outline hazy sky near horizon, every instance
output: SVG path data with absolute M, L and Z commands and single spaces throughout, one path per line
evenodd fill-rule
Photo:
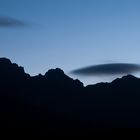
M 72 70 L 91 65 L 109 63 L 136 63 L 140 64 L 140 0 L 0 0 L 0 57 L 7 57 L 20 65 L 24 66 L 25 71 L 33 75 L 40 73 L 44 74 L 48 69 L 57 67 L 62 68 L 67 75 Z M 72 76 L 78 78 L 85 83 L 95 83 L 99 81 L 108 81 L 107 77 L 95 77 L 85 78 Z

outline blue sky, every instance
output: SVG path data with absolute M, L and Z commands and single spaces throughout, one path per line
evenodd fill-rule
M 25 23 L 25 26 L 13 27 L 0 27 L 0 57 L 7 57 L 20 65 L 24 66 L 25 71 L 33 75 L 40 73 L 44 74 L 49 69 L 58 67 L 62 68 L 67 75 L 72 70 L 90 65 L 106 63 L 140 63 L 140 1 L 138 0 L 0 0 L 0 17 L 9 17 Z M 71 75 L 69 75 L 75 78 L 78 78 L 85 83 L 95 83 L 101 81 L 109 81 L 108 77 L 78 77 Z

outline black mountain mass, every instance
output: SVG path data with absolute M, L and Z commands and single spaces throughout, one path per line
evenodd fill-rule
M 100 83 L 93 85 L 83 86 L 83 83 L 78 80 L 74 80 L 66 75 L 62 70 L 58 68 L 50 70 L 43 75 L 31 76 L 25 73 L 23 68 L 12 62 L 6 58 L 0 58 L 0 122 L 1 134 L 7 136 L 7 135 L 14 136 L 37 136 L 41 137 L 58 136 L 94 136 L 103 137 L 115 133 L 114 129 L 133 128 L 140 128 L 140 79 L 131 75 L 124 76 L 115 80 L 110 83 Z

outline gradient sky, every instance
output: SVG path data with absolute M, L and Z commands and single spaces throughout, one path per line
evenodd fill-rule
M 0 17 L 9 17 L 23 22 L 25 26 L 0 27 L 0 57 L 8 57 L 13 61 L 24 67 L 26 72 L 35 75 L 39 73 L 43 74 L 49 69 L 58 67 L 62 68 L 67 75 L 72 70 L 90 65 L 106 63 L 115 63 L 113 62 L 122 63 L 140 63 L 140 0 L 0 0 Z M 108 81 L 108 77 L 78 77 L 71 75 L 73 78 L 78 78 L 85 83 L 95 83 L 101 81 Z

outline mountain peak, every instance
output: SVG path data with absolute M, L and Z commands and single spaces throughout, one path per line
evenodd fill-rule
M 6 66 L 8 64 L 12 64 L 10 60 L 7 58 L 3 58 L 5 57 L 1 58 L 0 59 L 0 64 L 4 64 L 3 65 L 5 64 Z
M 127 75 L 122 77 L 122 79 L 138 79 L 138 78 L 130 74 Z
M 17 65 L 16 63 L 12 63 L 9 59 L 5 58 L 0 58 L 0 73 L 1 77 L 2 77 L 6 79 L 6 77 L 9 78 L 7 77 L 15 78 L 24 77 L 26 75 L 27 77 L 27 74 L 25 72 L 23 67 Z
M 128 74 L 128 75 L 121 77 L 123 78 L 118 78 L 113 81 L 112 82 L 113 85 L 119 85 L 117 84 L 121 85 L 125 85 L 126 83 L 126 85 L 131 84 L 132 85 L 136 82 L 138 82 L 136 81 L 140 79 L 132 75 Z
M 64 71 L 59 68 L 55 68 L 57 69 L 53 69 L 47 70 L 49 71 L 45 73 L 45 77 L 48 79 L 51 79 L 49 78 L 53 79 L 52 78 L 55 79 L 61 78 L 62 80 L 62 78 L 67 76 L 65 75 Z
M 48 76 L 49 74 L 54 75 L 59 74 L 60 75 L 64 75 L 64 71 L 59 68 L 55 68 L 57 69 L 53 69 L 47 70 L 49 71 L 45 73 L 45 76 Z

